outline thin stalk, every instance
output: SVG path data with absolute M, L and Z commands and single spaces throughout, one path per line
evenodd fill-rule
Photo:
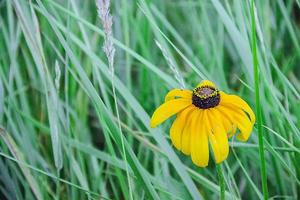
M 120 134 L 122 150 L 123 155 L 125 163 L 127 163 L 127 159 L 126 155 L 124 142 L 124 138 L 121 126 L 120 117 L 118 106 L 118 102 L 115 87 L 115 82 L 114 63 L 115 47 L 114 47 L 112 39 L 113 38 L 112 33 L 112 23 L 113 25 L 112 17 L 110 14 L 110 0 L 98 0 L 98 13 L 102 23 L 105 35 L 104 41 L 103 50 L 107 57 L 111 75 L 111 81 L 113 96 L 115 106 L 116 116 L 117 114 L 118 127 Z M 130 199 L 133 199 L 132 189 L 131 186 L 129 172 L 128 166 L 126 164 L 126 174 L 128 183 L 129 191 L 129 195 Z
M 220 190 L 220 200 L 225 200 L 225 184 L 224 177 L 222 169 L 222 164 L 216 164 L 216 168 L 218 175 Z
M 61 170 L 57 169 L 57 176 L 58 178 L 56 180 L 56 200 L 59 200 L 60 198 L 60 180 L 59 182 L 60 175 L 60 171 Z
M 264 144 L 263 135 L 262 122 L 261 109 L 260 100 L 259 79 L 259 69 L 257 56 L 256 43 L 256 28 L 255 24 L 254 5 L 254 0 L 252 0 L 251 3 L 251 14 L 252 34 L 252 52 L 253 66 L 254 74 L 255 94 L 256 113 L 257 117 L 257 125 L 259 144 L 260 167 L 261 175 L 261 180 L 263 192 L 264 199 L 267 200 L 268 198 L 268 192 L 267 179 L 266 168 L 264 150 Z

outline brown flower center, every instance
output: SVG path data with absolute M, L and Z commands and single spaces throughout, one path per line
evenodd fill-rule
M 209 86 L 202 86 L 194 89 L 192 97 L 192 101 L 195 106 L 199 108 L 204 109 L 212 108 L 216 106 L 220 103 L 220 96 L 219 92 L 216 88 Z

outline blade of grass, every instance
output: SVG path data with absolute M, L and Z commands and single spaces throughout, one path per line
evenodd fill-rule
M 232 147 L 232 151 L 234 155 L 234 156 L 236 159 L 238 163 L 245 175 L 247 179 L 247 180 L 250 184 L 258 196 L 259 199 L 263 199 L 264 198 L 262 193 L 260 191 L 256 186 L 254 182 L 252 180 L 246 169 L 245 169 L 237 155 L 234 149 Z
M 266 166 L 264 150 L 264 145 L 262 123 L 262 117 L 260 101 L 260 79 L 258 62 L 256 50 L 256 27 L 255 23 L 254 6 L 254 0 L 252 0 L 251 3 L 251 16 L 252 36 L 252 44 L 253 68 L 254 76 L 255 96 L 256 112 L 257 120 L 257 124 L 259 143 L 260 166 L 261 168 L 261 180 L 263 191 L 264 199 L 267 200 L 268 198 L 268 188 L 267 181 Z
M 23 157 L 21 153 L 13 139 L 10 136 L 4 129 L 0 127 L 0 135 L 8 147 L 11 153 L 14 157 L 15 159 L 19 160 L 23 160 Z M 43 198 L 43 197 L 40 191 L 39 186 L 34 178 L 28 169 L 21 165 L 19 165 L 20 168 L 29 184 L 35 196 L 38 200 L 42 200 Z
M 5 94 L 4 96 L 5 93 L 3 85 L 1 78 L 0 76 L 0 123 L 2 122 L 4 110 L 4 98 Z

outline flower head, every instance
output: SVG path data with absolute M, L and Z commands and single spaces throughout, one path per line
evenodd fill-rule
M 173 115 L 178 114 L 170 129 L 170 137 L 173 145 L 185 154 L 190 155 L 194 164 L 201 167 L 207 167 L 209 159 L 209 144 L 210 144 L 216 164 L 223 161 L 228 157 L 229 149 L 228 138 L 232 137 L 238 130 L 237 139 L 245 142 L 249 137 L 255 122 L 255 116 L 252 110 L 246 102 L 236 95 L 230 95 L 218 90 L 212 81 L 204 80 L 198 84 L 194 90 L 173 89 L 166 95 L 164 103 L 155 110 L 149 124 L 153 128 L 159 125 Z

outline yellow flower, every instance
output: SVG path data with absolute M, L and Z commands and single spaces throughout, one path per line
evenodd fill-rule
M 178 114 L 170 129 L 170 137 L 173 145 L 185 154 L 190 155 L 194 164 L 201 167 L 207 167 L 209 159 L 209 143 L 213 151 L 215 162 L 219 163 L 223 161 L 227 158 L 229 151 L 228 139 L 236 133 L 239 128 L 239 133 L 237 139 L 245 142 L 249 137 L 255 122 L 255 116 L 252 110 L 246 102 L 236 95 L 229 95 L 217 89 L 212 81 L 204 80 L 198 84 L 194 90 L 173 89 L 166 95 L 164 103 L 159 107 L 154 112 L 149 125 L 153 128 L 159 125 L 173 115 Z

